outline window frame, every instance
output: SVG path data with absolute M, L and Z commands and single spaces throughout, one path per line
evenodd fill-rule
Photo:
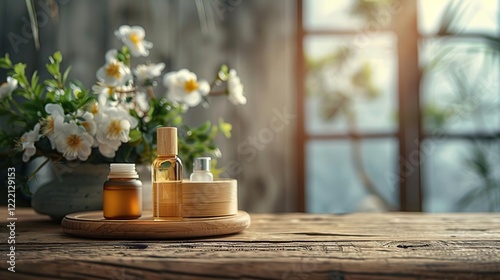
M 305 81 L 306 73 L 304 51 L 304 39 L 310 35 L 323 35 L 327 36 L 346 35 L 357 35 L 357 32 L 340 30 L 305 30 L 303 22 L 303 0 L 297 0 L 297 69 L 296 73 L 297 105 L 298 118 L 297 123 L 297 149 L 298 153 L 297 170 L 298 193 L 297 198 L 298 211 L 306 212 L 306 179 L 305 175 L 307 154 L 305 148 L 308 141 L 313 140 L 329 140 L 346 139 L 353 140 L 396 137 L 399 145 L 398 153 L 399 179 L 399 211 L 422 211 L 422 195 L 421 152 L 420 148 L 422 141 L 430 139 L 467 139 L 493 141 L 500 139 L 500 129 L 490 133 L 441 133 L 437 136 L 423 130 L 423 118 L 420 87 L 422 75 L 419 64 L 419 47 L 421 40 L 431 38 L 448 38 L 469 40 L 470 39 L 485 38 L 484 34 L 473 33 L 453 34 L 440 34 L 424 35 L 419 32 L 417 19 L 418 0 L 407 0 L 403 10 L 393 18 L 398 24 L 392 24 L 392 28 L 383 31 L 390 31 L 395 33 L 397 39 L 398 77 L 398 131 L 394 133 L 377 133 L 308 135 L 305 129 Z
M 303 0 L 297 0 L 297 39 L 296 46 L 297 55 L 296 70 L 297 108 L 298 117 L 297 122 L 297 183 L 297 209 L 302 212 L 306 212 L 306 177 L 305 173 L 307 156 L 305 148 L 309 140 L 326 140 L 347 139 L 352 140 L 396 137 L 399 144 L 399 183 L 399 211 L 422 211 L 422 194 L 420 161 L 420 145 L 423 140 L 420 107 L 420 79 L 421 75 L 418 62 L 418 43 L 420 38 L 417 23 L 417 9 L 416 0 L 405 1 L 405 9 L 397 16 L 398 24 L 396 28 L 385 30 L 394 32 L 397 38 L 401 38 L 401 34 L 405 34 L 405 40 L 397 40 L 398 74 L 398 131 L 394 133 L 357 133 L 312 135 L 307 133 L 305 129 L 305 81 L 306 73 L 304 51 L 304 39 L 310 35 L 323 35 L 327 36 L 348 35 L 355 35 L 360 33 L 352 31 L 322 30 L 305 30 L 303 22 Z M 410 164 L 411 172 L 407 172 L 408 164 Z

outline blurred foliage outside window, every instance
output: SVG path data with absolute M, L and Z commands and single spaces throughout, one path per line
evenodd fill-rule
M 399 207 L 397 186 L 381 173 L 397 175 L 397 107 L 398 59 L 396 46 L 398 39 L 390 29 L 398 9 L 405 9 L 405 2 L 394 0 L 345 0 L 341 1 L 305 0 L 304 5 L 304 30 L 327 30 L 319 36 L 312 32 L 304 37 L 304 54 L 307 73 L 305 79 L 306 100 L 305 109 L 306 134 L 324 136 L 306 143 L 306 176 L 307 210 L 313 212 L 345 212 L 363 210 L 391 210 Z M 420 0 L 417 4 L 419 52 L 414 55 L 419 57 L 421 75 L 420 86 L 420 110 L 423 123 L 421 156 L 422 176 L 423 210 L 432 212 L 455 211 L 500 211 L 500 133 L 499 58 L 500 48 L 499 1 L 442 1 Z

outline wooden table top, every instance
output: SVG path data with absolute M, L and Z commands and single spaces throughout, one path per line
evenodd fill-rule
M 17 209 L 15 228 L 15 274 L 6 269 L 10 266 L 6 261 L 10 248 L 6 241 L 8 235 L 6 207 L 0 209 L 2 228 L 0 260 L 0 279 L 86 279 L 90 278 L 105 279 L 203 279 L 207 278 L 218 279 L 246 278 L 251 279 L 354 279 L 385 278 L 389 279 L 410 278 L 479 278 L 500 279 L 500 213 L 447 214 L 395 213 L 367 214 L 363 213 L 338 215 L 332 214 L 251 214 L 252 226 L 240 234 L 191 240 L 156 241 L 99 240 L 73 237 L 63 233 L 59 224 L 52 222 L 47 217 L 35 214 L 31 209 Z

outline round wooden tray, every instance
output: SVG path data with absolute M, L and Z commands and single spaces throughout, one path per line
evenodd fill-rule
M 64 232 L 73 235 L 85 237 L 108 239 L 172 239 L 202 237 L 222 235 L 240 232 L 249 227 L 251 222 L 250 215 L 246 212 L 242 211 L 238 211 L 236 215 L 205 218 L 185 218 L 180 221 L 156 221 L 152 220 L 152 213 L 144 210 L 143 215 L 140 219 L 132 220 L 105 220 L 101 211 L 93 211 L 70 214 L 66 215 L 61 224 Z

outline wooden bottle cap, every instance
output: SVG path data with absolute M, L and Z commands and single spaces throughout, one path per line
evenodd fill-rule
M 177 128 L 175 127 L 160 127 L 158 128 L 157 129 L 157 154 L 160 155 L 177 155 L 178 151 L 177 142 Z

